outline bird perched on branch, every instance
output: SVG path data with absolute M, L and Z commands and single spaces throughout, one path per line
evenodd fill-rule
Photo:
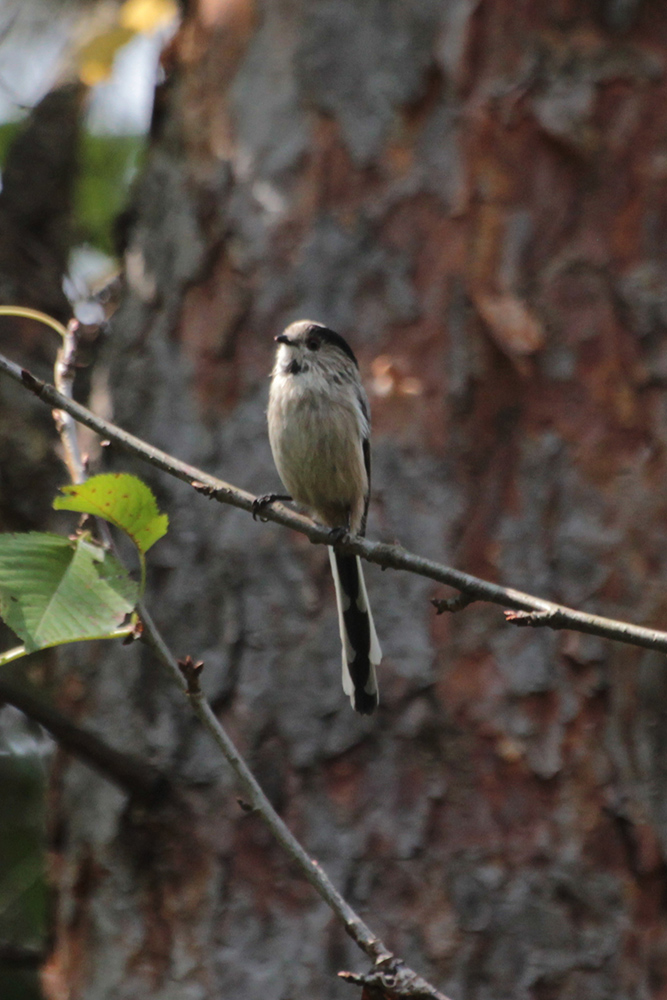
M 272 377 L 267 416 L 270 442 L 276 467 L 290 495 L 263 497 L 260 504 L 275 499 L 292 499 L 309 510 L 316 519 L 332 529 L 332 541 L 340 540 L 348 532 L 364 535 L 370 492 L 370 418 L 368 401 L 360 379 L 357 361 L 351 348 L 339 334 L 318 323 L 306 320 L 293 323 L 276 339 L 278 346 Z M 376 668 L 381 660 L 381 652 L 369 605 L 360 557 L 344 554 L 328 546 L 334 581 L 342 646 L 342 685 L 357 713 L 372 714 L 378 703 Z

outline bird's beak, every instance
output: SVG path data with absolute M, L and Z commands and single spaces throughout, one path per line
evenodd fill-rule
M 290 339 L 284 334 L 279 335 L 274 338 L 275 342 L 282 344 L 290 345 L 291 343 Z

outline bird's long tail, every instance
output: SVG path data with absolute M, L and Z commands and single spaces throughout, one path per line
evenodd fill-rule
M 371 613 L 360 560 L 358 556 L 343 555 L 328 547 L 334 581 L 342 647 L 342 680 L 344 692 L 348 695 L 355 710 L 362 714 L 372 714 L 378 703 L 378 685 L 375 667 L 380 663 L 382 655 Z

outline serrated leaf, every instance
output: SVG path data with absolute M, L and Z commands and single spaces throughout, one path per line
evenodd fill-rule
M 134 475 L 118 473 L 98 475 L 81 484 L 69 484 L 61 487 L 62 497 L 56 497 L 53 503 L 55 509 L 86 513 L 101 517 L 125 531 L 132 539 L 141 553 L 145 554 L 152 545 L 167 532 L 168 515 L 159 513 L 156 499 L 149 487 Z
M 64 643 L 108 636 L 136 606 L 140 589 L 118 560 L 100 546 L 85 538 L 74 541 L 53 534 L 32 532 L 23 534 L 0 534 L 0 615 L 11 629 L 21 638 L 28 652 Z

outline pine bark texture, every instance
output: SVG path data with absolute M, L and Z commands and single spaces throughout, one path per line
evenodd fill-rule
M 661 3 L 487 0 L 205 0 L 190 6 L 172 46 L 148 160 L 136 188 L 125 253 L 129 291 L 115 319 L 108 360 L 116 420 L 151 442 L 259 494 L 279 487 L 268 447 L 264 413 L 274 336 L 295 317 L 320 319 L 351 339 L 374 409 L 373 490 L 368 532 L 474 573 L 578 607 L 666 629 L 667 326 L 667 12 Z M 372 927 L 418 971 L 456 1000 L 667 997 L 667 667 L 664 657 L 580 635 L 510 627 L 497 608 L 475 604 L 456 615 L 436 617 L 428 599 L 443 594 L 425 579 L 367 568 L 367 582 L 383 649 L 380 711 L 369 720 L 356 717 L 342 693 L 334 599 L 325 550 L 135 466 L 154 485 L 171 517 L 171 533 L 154 551 L 148 603 L 176 654 L 204 659 L 206 692 L 284 818 Z M 366 962 L 253 816 L 240 809 L 229 772 L 146 650 L 137 647 L 68 654 L 61 675 L 62 702 L 111 743 L 172 771 L 186 789 L 179 805 L 141 808 L 78 762 L 63 768 L 52 797 L 57 933 L 44 981 L 48 1000 L 276 1000 L 354 996 L 335 974 Z

